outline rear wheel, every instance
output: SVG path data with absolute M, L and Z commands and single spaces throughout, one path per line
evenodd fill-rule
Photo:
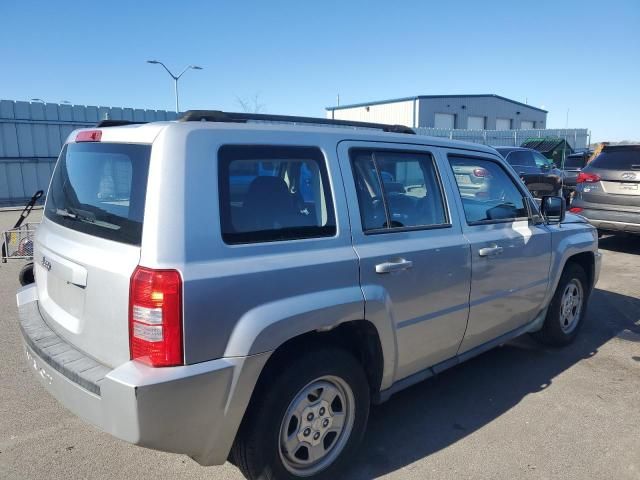
M 588 296 L 587 276 L 583 268 L 577 264 L 571 263 L 565 267 L 553 298 L 550 304 L 544 324 L 541 330 L 533 334 L 535 338 L 543 343 L 555 346 L 561 346 L 566 345 L 573 341 L 576 336 L 581 325 L 585 313 Z
M 306 352 L 302 357 L 292 359 L 283 370 L 278 368 L 277 376 L 269 374 L 269 380 L 260 384 L 256 391 L 232 451 L 232 460 L 249 480 L 341 478 L 338 472 L 345 460 L 353 455 L 364 433 L 369 411 L 369 388 L 365 374 L 359 362 L 345 350 L 331 348 Z
M 19 282 L 21 286 L 25 286 L 31 284 L 35 282 L 34 270 L 34 266 L 33 262 L 29 262 L 23 267 L 19 273 Z

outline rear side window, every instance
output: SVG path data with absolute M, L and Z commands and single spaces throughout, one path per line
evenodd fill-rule
M 363 229 L 365 232 L 394 229 L 431 227 L 448 224 L 440 182 L 431 155 L 422 153 L 387 151 L 375 151 L 355 149 L 350 152 Z
M 498 163 L 484 159 L 456 156 L 449 156 L 449 160 L 452 167 L 461 197 L 467 221 L 469 225 L 478 224 L 512 221 L 523 218 L 528 218 L 528 210 L 525 204 L 524 195 L 507 173 Z
M 325 160 L 320 150 L 312 147 L 227 145 L 220 148 L 218 155 L 220 208 L 221 212 L 221 227 L 223 240 L 229 244 L 264 242 L 331 236 L 336 235 L 336 223 Z
M 140 245 L 141 240 L 150 152 L 150 145 L 104 143 L 68 143 L 63 149 L 55 169 L 48 194 L 45 210 L 45 216 L 52 221 L 70 229 L 111 240 L 134 245 Z
M 640 170 L 640 147 L 634 147 L 618 148 L 620 149 L 615 148 L 606 149 L 595 158 L 589 165 L 600 169 L 627 170 Z

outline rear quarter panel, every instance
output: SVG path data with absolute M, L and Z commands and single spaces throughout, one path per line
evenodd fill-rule
M 157 268 L 178 268 L 184 279 L 184 348 L 186 362 L 190 364 L 221 357 L 245 356 L 272 350 L 291 337 L 320 328 L 328 328 L 344 321 L 363 319 L 364 303 L 358 279 L 358 261 L 351 244 L 348 215 L 335 152 L 335 143 L 331 138 L 289 131 L 285 133 L 235 128 L 219 125 L 214 128 L 195 129 L 187 125 L 176 125 L 158 138 L 153 148 L 162 149 L 164 161 L 149 178 L 149 190 L 156 193 L 158 201 L 146 211 L 141 264 Z M 337 234 L 333 237 L 234 245 L 226 245 L 221 238 L 218 190 L 218 149 L 225 144 L 310 146 L 320 148 L 326 159 L 337 223 Z

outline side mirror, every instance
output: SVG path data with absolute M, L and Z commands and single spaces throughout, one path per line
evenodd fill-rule
M 566 207 L 566 202 L 564 198 L 560 196 L 543 196 L 541 204 L 541 213 L 549 223 L 561 223 L 565 219 Z

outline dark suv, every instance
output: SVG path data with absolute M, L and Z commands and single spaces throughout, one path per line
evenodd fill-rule
M 586 217 L 598 230 L 613 232 L 623 232 L 640 234 L 640 145 L 621 145 L 617 146 L 606 146 L 599 155 L 586 166 L 578 175 L 576 193 L 572 206 L 571 211 Z
M 551 160 L 545 157 L 537 151 L 532 149 L 520 147 L 494 147 L 506 160 L 515 170 L 535 197 L 540 198 L 545 195 L 560 195 L 562 188 L 562 173 Z
M 565 197 L 569 198 L 571 194 L 576 191 L 577 179 L 581 170 L 585 167 L 592 152 L 588 151 L 589 152 L 576 153 L 568 155 L 565 159 L 562 170 L 563 170 L 563 189 Z

